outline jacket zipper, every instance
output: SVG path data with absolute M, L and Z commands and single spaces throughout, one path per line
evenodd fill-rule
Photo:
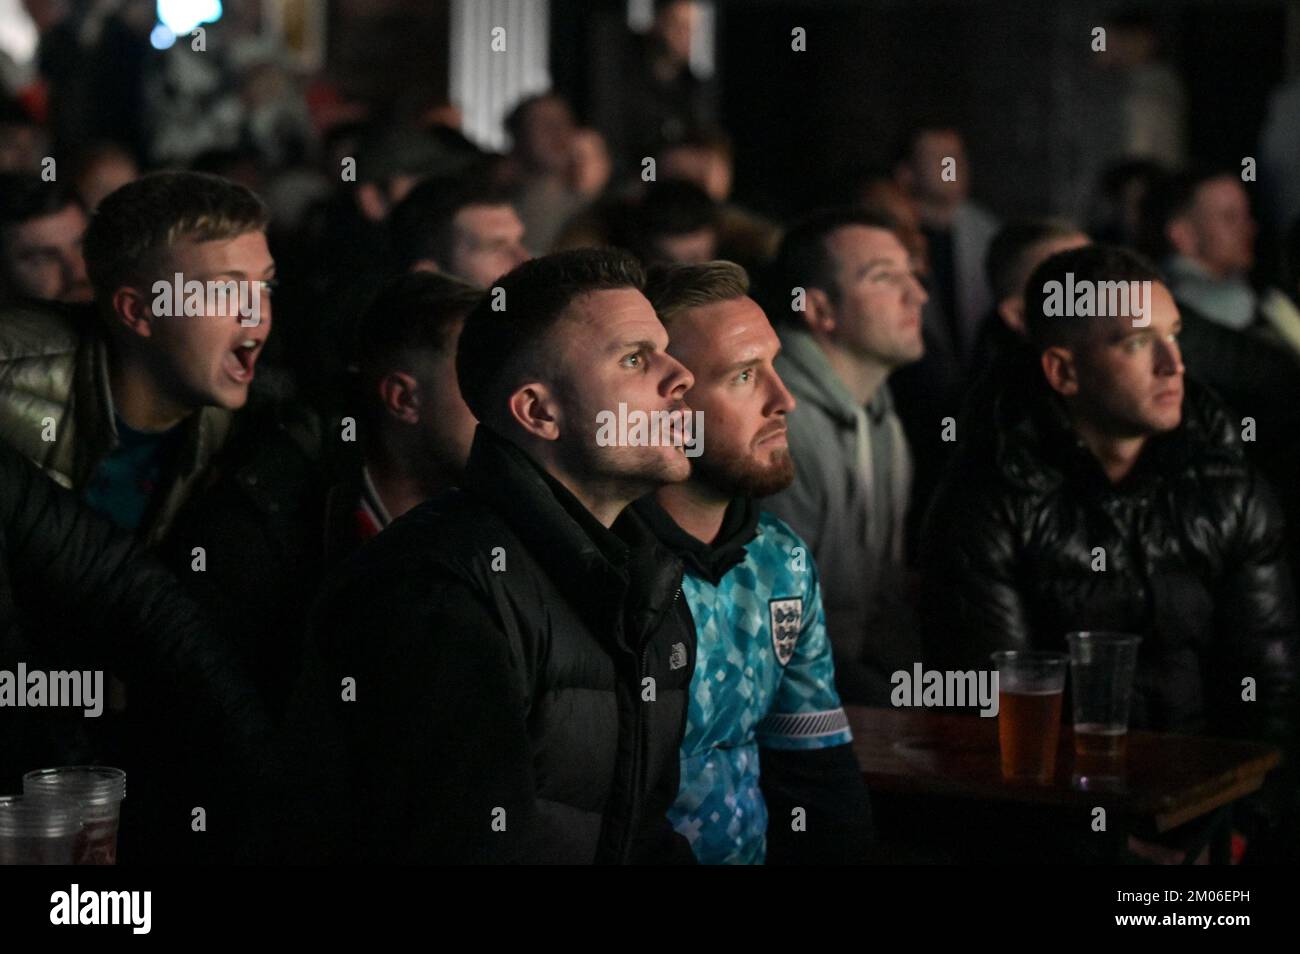
M 636 760 L 634 764 L 633 793 L 633 808 L 630 821 L 632 822 L 622 855 L 622 864 L 628 864 L 641 824 L 643 779 L 646 769 L 647 754 L 644 750 L 645 746 L 645 703 L 641 696 L 641 686 L 647 671 L 650 638 L 647 638 L 641 652 L 640 665 L 635 689 L 637 710 L 636 737 L 635 742 Z M 682 592 L 682 588 L 679 584 L 670 607 L 669 614 L 673 612 Z

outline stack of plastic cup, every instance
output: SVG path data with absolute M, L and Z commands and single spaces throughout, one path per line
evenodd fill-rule
M 90 865 L 112 865 L 116 863 L 117 841 L 121 803 L 125 796 L 125 774 L 121 769 L 99 766 L 72 766 L 31 771 L 24 776 L 24 795 L 29 798 L 56 796 L 71 799 L 79 804 L 83 826 L 75 863 Z
M 0 796 L 0 865 L 65 865 L 74 863 L 83 826 L 79 804 L 66 798 L 52 797 L 26 798 L 22 796 Z

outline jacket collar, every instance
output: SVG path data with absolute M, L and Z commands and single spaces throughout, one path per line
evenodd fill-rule
M 711 544 L 702 541 L 683 530 L 651 494 L 635 502 L 632 507 L 664 546 L 684 561 L 688 571 L 717 585 L 730 569 L 742 562 L 746 556 L 746 545 L 756 537 L 759 511 L 752 497 L 739 496 L 730 501 L 717 538 Z
M 73 385 L 76 438 L 72 473 L 75 486 L 85 486 L 105 456 L 119 445 L 109 374 L 109 342 L 98 328 L 86 331 L 77 356 L 77 368 Z M 224 444 L 233 422 L 234 414 L 222 408 L 202 407 L 179 424 L 181 433 L 170 480 L 164 484 L 146 516 L 141 538 L 148 546 L 158 542 L 204 469 Z
M 1074 429 L 1062 400 L 1049 388 L 1033 355 L 1024 349 L 1015 349 L 997 367 L 1003 382 L 993 403 L 992 426 L 994 459 L 1001 473 L 1017 485 L 1043 493 L 1069 480 L 1099 496 L 1149 492 L 1167 477 L 1195 463 L 1215 458 L 1229 463 L 1241 461 L 1242 453 L 1232 422 L 1223 406 L 1195 379 L 1184 376 L 1183 418 L 1176 430 L 1149 438 L 1133 471 L 1120 485 L 1111 484 L 1100 464 Z
M 621 567 L 626 561 L 626 545 L 604 526 L 558 481 L 542 469 L 532 458 L 516 445 L 480 423 L 476 430 L 466 470 L 465 488 L 503 515 L 520 537 L 539 554 L 549 554 L 587 566 Z
M 608 622 L 605 615 L 627 597 L 628 618 L 642 632 L 670 608 L 680 584 L 682 564 L 657 545 L 654 536 L 636 515 L 617 521 L 617 532 L 602 525 L 573 494 L 517 446 L 480 423 L 475 433 L 464 480 L 465 490 L 501 515 L 575 605 L 592 612 L 595 622 Z

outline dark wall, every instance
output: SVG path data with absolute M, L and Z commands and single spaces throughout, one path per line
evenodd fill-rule
M 328 61 L 331 73 L 346 95 L 371 103 L 382 111 L 401 110 L 418 101 L 426 102 L 447 95 L 449 70 L 448 37 L 450 3 L 446 0 L 338 0 L 330 5 Z

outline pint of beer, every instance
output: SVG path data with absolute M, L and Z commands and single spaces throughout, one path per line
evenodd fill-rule
M 992 654 L 993 663 L 999 674 L 999 735 L 1002 775 L 1009 780 L 1049 781 L 1054 777 L 1067 657 L 1060 653 L 1028 651 L 1004 651 Z

